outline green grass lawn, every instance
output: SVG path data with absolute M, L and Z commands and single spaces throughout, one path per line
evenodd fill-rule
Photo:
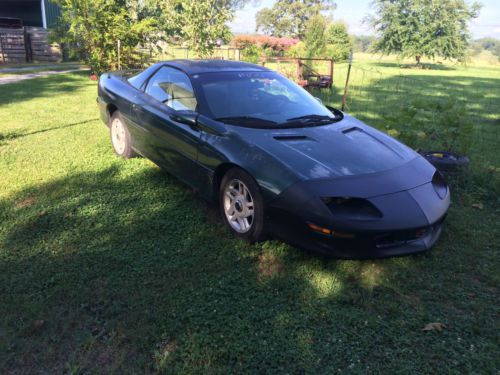
M 454 180 L 452 204 L 441 241 L 425 255 L 373 261 L 328 260 L 308 254 L 275 240 L 250 246 L 232 238 L 219 219 L 216 209 L 145 159 L 120 160 L 112 154 L 107 128 L 97 119 L 96 84 L 81 73 L 56 75 L 0 86 L 0 374 L 43 373 L 248 373 L 445 374 L 496 374 L 500 368 L 499 332 L 499 205 L 494 190 L 495 173 L 482 169 Z M 453 68 L 449 70 L 409 71 L 403 74 L 419 75 L 423 81 L 470 85 L 479 96 L 468 104 L 482 106 L 492 94 L 498 104 L 500 69 Z M 489 164 L 498 167 L 498 106 L 477 118 L 477 132 L 485 132 L 485 137 L 475 136 L 472 159 L 482 151 Z M 364 95 L 365 106 L 352 104 L 352 112 L 375 125 L 384 128 L 368 95 Z M 377 67 L 389 82 L 401 72 L 395 64 Z M 445 324 L 443 330 L 421 331 L 431 321 Z M 434 88 L 422 84 L 422 94 L 435 95 Z M 338 105 L 338 95 L 321 94 Z

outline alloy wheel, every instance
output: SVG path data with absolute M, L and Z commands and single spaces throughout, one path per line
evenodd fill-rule
M 254 219 L 254 200 L 248 188 L 241 180 L 233 179 L 226 186 L 224 192 L 224 212 L 228 221 L 228 222 L 232 229 L 239 233 L 246 233 L 251 229 Z

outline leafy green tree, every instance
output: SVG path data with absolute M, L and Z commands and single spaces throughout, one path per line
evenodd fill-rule
M 349 58 L 350 51 L 353 47 L 352 38 L 349 36 L 347 27 L 345 23 L 341 22 L 334 22 L 329 24 L 325 32 L 326 50 L 326 55 L 333 58 L 336 61 L 343 61 Z
M 483 49 L 492 51 L 494 50 L 496 46 L 500 45 L 500 40 L 493 38 L 489 37 L 485 37 L 485 38 L 478 39 L 477 42 L 479 42 Z
M 242 7 L 249 0 L 150 0 L 150 8 L 160 10 L 161 23 L 165 32 L 169 35 L 174 35 L 185 41 L 186 44 L 200 57 L 205 57 L 211 54 L 219 39 L 226 41 L 231 40 L 231 33 L 226 23 L 232 19 L 234 15 L 234 11 Z
M 323 12 L 332 11 L 335 7 L 335 2 L 332 0 L 279 0 L 270 8 L 265 8 L 259 11 L 256 15 L 256 31 L 260 31 L 266 34 L 281 37 L 294 37 L 303 38 L 305 34 L 307 22 L 313 17 Z
M 418 65 L 422 56 L 430 58 L 440 56 L 446 59 L 455 59 L 461 61 L 465 60 L 469 38 L 468 21 L 478 16 L 480 5 L 476 3 L 469 4 L 464 0 L 374 0 L 375 14 L 367 19 L 379 38 L 375 44 L 375 50 L 385 53 L 395 53 L 405 57 L 414 57 Z
M 318 14 L 314 16 L 307 22 L 304 41 L 306 46 L 307 52 L 307 57 L 317 57 L 323 55 L 325 51 L 326 46 L 325 31 L 327 27 L 327 20 L 322 15 Z
M 319 57 L 332 58 L 336 61 L 341 61 L 345 60 L 349 57 L 349 53 L 352 47 L 352 40 L 348 33 L 347 26 L 342 22 L 331 22 L 324 16 L 319 14 L 314 16 L 308 21 L 305 33 L 304 43 L 306 51 L 306 57 Z
M 478 54 L 484 50 L 489 51 L 496 56 L 500 61 L 500 40 L 495 38 L 487 37 L 474 40 L 471 44 L 471 49 L 474 54 Z
M 353 50 L 356 52 L 370 52 L 376 39 L 374 36 L 368 35 L 355 35 L 357 36 L 353 36 Z
M 138 45 L 156 38 L 156 23 L 154 19 L 150 18 L 139 19 L 131 17 L 129 10 L 124 1 L 112 0 L 54 0 L 61 8 L 60 28 L 56 29 L 53 38 L 59 42 L 74 46 L 95 74 L 99 74 L 107 70 L 118 69 L 118 41 L 120 41 L 120 57 L 122 67 L 126 68 L 137 62 L 133 59 Z

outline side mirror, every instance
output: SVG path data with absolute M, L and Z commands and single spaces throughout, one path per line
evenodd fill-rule
M 192 111 L 177 111 L 169 116 L 174 121 L 187 125 L 192 126 L 196 126 L 198 114 L 196 112 Z
M 321 104 L 323 104 L 323 101 L 318 97 L 313 97 Z

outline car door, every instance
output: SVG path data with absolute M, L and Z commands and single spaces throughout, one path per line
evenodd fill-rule
M 175 120 L 177 113 L 195 112 L 197 103 L 189 77 L 183 71 L 167 66 L 163 66 L 150 78 L 145 87 L 143 97 L 133 108 L 135 118 L 145 133 L 145 143 L 143 147 L 144 155 L 172 174 L 195 188 L 199 188 L 203 183 L 201 175 L 201 167 L 197 161 L 200 138 L 200 132 L 196 127 L 181 123 Z

